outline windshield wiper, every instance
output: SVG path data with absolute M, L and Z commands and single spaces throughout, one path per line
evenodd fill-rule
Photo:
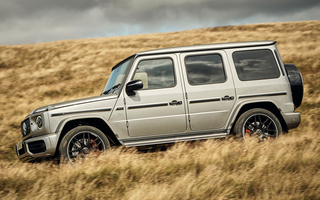
M 113 86 L 113 87 L 109 89 L 102 93 L 102 94 L 106 95 L 104 94 L 110 94 L 108 93 L 112 91 L 113 92 L 120 86 L 122 85 L 120 83 Z

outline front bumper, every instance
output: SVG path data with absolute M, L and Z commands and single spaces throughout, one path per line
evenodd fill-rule
M 301 121 L 301 117 L 300 113 L 294 112 L 290 113 L 282 113 L 282 115 L 287 125 L 288 130 L 298 127 Z
M 56 142 L 57 136 L 56 134 L 52 134 L 50 135 L 45 135 L 27 139 L 20 142 L 16 144 L 15 149 L 16 149 L 16 153 L 19 159 L 23 161 L 32 160 L 38 158 L 40 158 L 52 156 L 55 154 L 56 146 Z

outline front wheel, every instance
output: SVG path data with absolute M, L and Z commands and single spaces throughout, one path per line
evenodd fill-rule
M 271 112 L 267 110 L 258 108 L 257 108 L 246 111 L 242 114 L 238 119 L 234 127 L 233 132 L 236 136 L 237 137 L 246 139 L 249 138 L 257 138 L 259 142 L 261 142 L 267 140 L 271 138 L 277 138 L 282 132 L 282 128 L 280 123 L 277 117 Z
M 88 126 L 79 126 L 69 131 L 63 138 L 61 142 L 59 147 L 60 157 L 60 161 L 65 163 L 69 161 L 73 164 L 75 164 L 83 161 L 90 157 L 94 157 L 98 156 L 102 154 L 110 147 L 110 143 L 104 133 L 98 129 L 94 127 Z

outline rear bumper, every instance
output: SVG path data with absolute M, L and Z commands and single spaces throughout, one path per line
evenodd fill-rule
M 282 115 L 287 125 L 288 130 L 298 127 L 301 121 L 301 117 L 300 113 L 294 112 L 290 113 L 282 113 Z
M 32 160 L 38 158 L 53 156 L 55 154 L 56 146 L 54 145 L 57 137 L 55 133 L 50 135 L 45 135 L 27 139 L 20 142 L 15 145 L 16 154 L 20 160 L 25 161 Z

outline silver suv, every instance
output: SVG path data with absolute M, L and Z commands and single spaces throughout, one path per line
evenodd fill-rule
M 261 141 L 271 138 L 276 138 L 280 134 L 298 126 L 300 122 L 300 114 L 294 110 L 301 105 L 303 90 L 302 76 L 296 66 L 283 64 L 276 46 L 276 41 L 259 41 L 257 42 L 248 42 L 202 45 L 159 49 L 137 53 L 127 58 L 112 68 L 112 72 L 104 89 L 100 96 L 55 104 L 38 108 L 31 112 L 21 124 L 22 140 L 16 146 L 16 151 L 19 158 L 25 160 L 51 156 L 57 156 L 68 161 L 75 162 L 90 155 L 99 155 L 113 145 L 134 146 L 141 146 L 214 138 L 222 138 L 232 134 L 238 137 L 256 137 Z

